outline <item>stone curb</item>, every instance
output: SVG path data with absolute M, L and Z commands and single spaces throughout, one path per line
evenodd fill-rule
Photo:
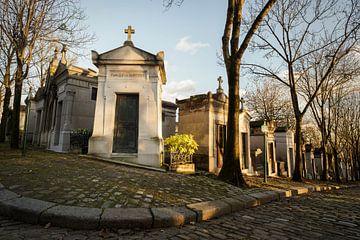
M 51 225 L 75 229 L 97 229 L 98 227 L 102 210 L 97 208 L 91 208 L 71 206 L 58 205 L 50 208 L 40 214 L 39 219 L 39 224 L 44 224 L 51 223 Z
M 25 197 L 16 198 L 4 201 L 0 201 L 0 214 L 23 222 L 34 224 L 38 224 L 41 213 L 57 204 L 49 202 Z
M 152 228 L 153 218 L 149 208 L 106 208 L 103 213 L 100 220 L 100 227 L 107 228 Z
M 156 228 L 178 226 L 191 223 L 204 221 L 208 220 L 249 208 L 290 197 L 318 191 L 326 191 L 344 188 L 360 187 L 358 185 L 334 186 L 317 186 L 295 187 L 288 190 L 279 190 L 254 193 L 234 197 L 211 201 L 189 204 L 184 207 L 141 208 L 108 208 L 102 209 L 60 205 L 55 203 L 43 201 L 21 196 L 8 190 L 0 183 L 0 215 L 6 216 L 27 223 L 44 225 L 49 223 L 53 226 L 77 229 L 126 228 Z

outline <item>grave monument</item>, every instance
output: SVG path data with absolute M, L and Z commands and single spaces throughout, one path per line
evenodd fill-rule
M 125 31 L 127 34 L 127 39 L 121 47 L 99 54 L 95 51 L 92 51 L 92 61 L 99 68 L 98 81 L 98 88 L 93 131 L 93 134 L 89 141 L 89 154 L 154 167 L 160 167 L 163 154 L 162 121 L 162 87 L 166 82 L 166 77 L 164 65 L 164 53 L 160 52 L 155 55 L 138 48 L 134 46 L 131 38 L 135 31 L 130 25 Z

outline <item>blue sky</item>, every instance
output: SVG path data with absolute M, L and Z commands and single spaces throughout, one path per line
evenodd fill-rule
M 163 7 L 162 0 L 82 0 L 81 2 L 87 16 L 88 30 L 96 34 L 97 39 L 94 43 L 88 46 L 87 57 L 78 61 L 78 66 L 97 68 L 91 63 L 90 50 L 95 50 L 101 53 L 120 46 L 127 39 L 123 29 L 130 25 L 136 30 L 133 39 L 135 46 L 153 53 L 163 50 L 165 54 L 165 60 L 168 82 L 165 88 L 164 98 L 168 100 L 180 99 L 194 94 L 205 93 L 209 91 L 215 92 L 218 84 L 216 80 L 219 75 L 223 76 L 226 91 L 227 87 L 225 69 L 217 64 L 217 52 L 221 53 L 221 38 L 224 26 L 227 1 L 185 0 L 181 7 L 174 7 L 166 11 Z M 242 79 L 242 86 L 247 85 Z

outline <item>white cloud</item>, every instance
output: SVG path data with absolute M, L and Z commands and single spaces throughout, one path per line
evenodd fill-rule
M 207 43 L 197 42 L 193 42 L 189 41 L 190 37 L 191 36 L 187 36 L 182 38 L 181 38 L 177 44 L 176 45 L 175 49 L 179 51 L 186 52 L 187 52 L 193 55 L 194 54 L 201 48 L 205 48 L 211 46 Z
M 171 63 L 167 62 L 169 61 L 164 61 L 164 62 L 166 73 L 175 73 L 179 70 L 178 69 L 177 65 L 175 65 Z
M 187 98 L 195 93 L 196 89 L 195 90 L 195 85 L 196 85 L 194 81 L 190 79 L 186 80 L 178 81 L 170 81 L 165 85 L 163 94 L 163 98 L 170 101 L 175 102 L 175 99 L 182 99 Z

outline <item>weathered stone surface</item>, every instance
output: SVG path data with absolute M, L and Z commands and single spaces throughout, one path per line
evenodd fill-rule
M 231 212 L 236 212 L 245 208 L 245 203 L 242 201 L 238 199 L 234 198 L 224 198 L 226 199 L 221 199 L 225 202 L 231 206 Z
M 244 207 L 247 208 L 254 207 L 259 205 L 259 201 L 255 198 L 251 196 L 247 195 L 239 195 L 241 196 L 236 196 L 235 198 L 243 202 L 244 203 Z
M 249 196 L 256 198 L 261 205 L 269 202 L 273 201 L 273 196 L 265 193 L 264 192 L 260 192 L 258 193 L 253 193 L 249 194 Z
M 303 187 L 294 187 L 296 188 L 292 188 L 292 190 L 297 191 L 295 192 L 299 195 L 308 193 L 309 191 L 307 188 Z
M 117 228 L 150 228 L 153 223 L 153 218 L 151 214 L 150 209 L 144 208 L 108 208 L 104 210 L 104 211 L 101 217 L 100 223 L 100 227 Z
M 13 192 L 6 189 L 2 189 L 1 191 L 0 189 L 0 201 L 5 201 L 11 199 L 20 197 L 21 196 Z
M 209 221 L 205 221 L 200 223 L 164 229 L 143 230 L 137 229 L 129 229 L 117 231 L 74 231 L 70 229 L 61 229 L 53 227 L 45 228 L 41 226 L 24 224 L 0 217 L 0 239 L 76 239 L 157 239 L 221 239 L 265 239 L 356 239 L 360 232 L 359 224 L 356 222 L 359 215 L 358 203 L 356 199 L 360 192 L 360 188 L 343 191 L 327 192 L 306 195 L 293 199 L 289 199 L 260 206 L 256 208 L 246 209 L 240 212 Z M 342 204 L 338 204 L 340 199 Z
M 291 197 L 292 195 L 292 191 L 290 190 L 279 190 L 275 191 L 279 194 L 280 199 L 285 198 Z
M 197 212 L 198 216 L 197 221 L 200 221 L 207 220 L 227 214 L 231 212 L 231 206 L 227 203 L 221 200 L 214 200 L 216 201 L 200 202 L 201 203 L 188 204 L 187 207 Z
M 196 222 L 196 216 L 197 218 L 196 212 L 193 211 L 184 207 L 175 207 L 171 208 L 151 208 L 152 213 L 154 217 L 154 220 L 153 227 L 157 228 L 158 227 L 180 226 L 191 222 Z
M 3 186 L 0 182 L 0 190 L 4 188 L 5 188 L 4 185 Z
M 24 197 L 16 198 L 5 201 L 0 201 L 0 214 L 10 217 L 14 219 L 33 224 L 37 224 L 39 219 L 40 214 L 47 209 L 55 205 L 55 203 L 47 202 L 35 199 Z
M 315 191 L 315 187 L 313 186 L 306 186 L 306 188 L 307 188 L 309 192 L 311 192 Z
M 285 239 L 343 239 L 345 240 L 358 239 L 360 235 L 360 230 L 358 218 L 360 214 L 360 209 L 358 206 L 357 196 L 360 196 L 360 187 L 353 189 L 344 189 L 334 192 L 324 192 L 306 195 L 292 199 L 292 198 L 277 202 L 274 202 L 254 208 L 244 210 L 216 219 L 199 223 L 186 225 L 179 227 L 152 229 L 121 229 L 117 231 L 97 230 L 92 231 L 84 230 L 84 231 L 53 227 L 45 228 L 43 226 L 23 224 L 0 216 L 0 239 L 34 239 L 38 240 L 59 239 L 70 239 L 74 240 L 87 239 L 144 239 L 148 240 L 171 239 Z
M 127 208 L 148 207 L 165 207 L 184 206 L 184 203 L 191 203 L 226 198 L 258 191 L 252 188 L 245 189 L 235 188 L 231 185 L 203 175 L 181 175 L 181 186 L 179 186 L 179 175 L 171 172 L 164 173 L 140 168 L 135 168 L 86 159 L 79 160 L 77 156 L 71 153 L 62 155 L 56 153 L 33 150 L 26 162 L 31 165 L 31 170 L 37 174 L 28 174 L 28 165 L 20 164 L 24 161 L 11 161 L 11 164 L 5 164 L 4 156 L 0 156 L 0 170 L 1 182 L 6 186 L 17 186 L 16 193 L 33 198 L 65 205 L 100 208 L 105 204 L 107 208 L 122 207 Z M 150 201 L 146 195 L 153 195 Z M 63 181 L 58 181 L 60 176 Z M 7 174 L 13 172 L 17 174 Z M 20 185 L 19 178 L 22 180 Z
M 343 226 L 350 227 L 357 227 L 358 225 L 354 223 L 343 221 L 338 221 L 337 223 Z
M 66 227 L 74 229 L 97 229 L 99 222 L 101 213 L 101 209 L 95 208 L 76 207 L 72 206 L 66 206 L 61 205 L 53 207 L 47 210 L 41 214 L 40 219 L 40 223 L 43 224 L 51 223 L 52 226 Z
M 268 195 L 272 198 L 272 201 L 275 201 L 280 200 L 280 194 L 278 192 L 274 191 L 266 191 L 268 192 L 263 192 Z

